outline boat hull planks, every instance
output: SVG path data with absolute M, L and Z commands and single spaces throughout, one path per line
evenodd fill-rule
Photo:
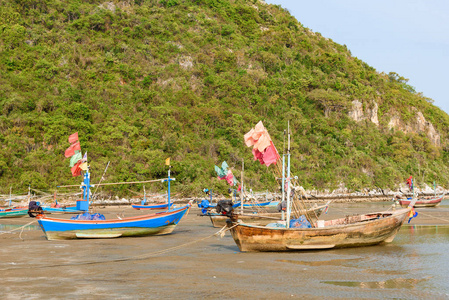
M 397 233 L 408 215 L 410 209 L 402 209 L 391 213 L 380 213 L 380 218 L 369 218 L 350 224 L 337 224 L 343 223 L 344 219 L 326 221 L 326 224 L 336 224 L 319 228 L 271 228 L 246 224 L 242 223 L 228 222 L 232 236 L 241 251 L 289 251 L 323 249 L 365 246 L 373 245 L 384 243 L 392 242 Z

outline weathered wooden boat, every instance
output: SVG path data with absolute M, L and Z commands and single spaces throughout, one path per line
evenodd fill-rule
M 261 226 L 242 223 L 235 218 L 227 223 L 233 237 L 240 250 L 244 252 L 249 251 L 289 251 L 321 249 L 366 246 L 392 242 L 395 236 L 410 213 L 411 207 L 406 208 L 394 211 L 378 212 L 355 216 L 350 216 L 343 218 L 326 221 L 317 221 L 312 228 L 287 228 L 283 225 L 278 223 Z
M 282 220 L 282 213 L 280 212 L 273 213 L 253 212 L 244 213 L 242 214 L 238 212 L 235 214 L 236 218 L 246 224 L 249 224 L 262 226 L 278 221 Z M 216 213 L 208 213 L 207 216 L 209 216 L 212 223 L 213 227 L 220 228 L 224 227 L 229 219 L 229 217 L 225 215 Z M 327 208 L 328 204 L 319 206 L 313 207 L 308 210 L 307 213 L 315 215 L 317 219 Z M 304 214 L 304 212 L 301 213 Z
M 155 209 L 153 210 L 162 209 L 168 209 L 169 207 L 169 203 L 162 203 L 160 204 L 152 204 L 136 205 L 132 205 L 132 208 L 139 210 L 145 210 L 150 209 L 148 210 Z M 174 203 L 170 203 L 170 208 L 173 204 Z
M 13 208 L 8 207 L 6 208 L 0 208 L 0 218 L 13 218 L 22 217 L 28 214 L 28 207 L 11 207 Z
M 85 238 L 111 238 L 168 234 L 172 232 L 183 216 L 187 214 L 192 204 L 187 205 L 173 210 L 151 214 L 126 218 L 109 220 L 83 220 L 61 219 L 51 218 L 44 215 L 37 216 L 38 221 L 48 240 L 78 239 Z
M 443 199 L 445 194 L 443 193 L 442 195 L 434 197 L 426 198 L 418 198 L 418 199 L 415 204 L 414 207 L 418 208 L 421 207 L 435 207 L 439 205 Z M 412 198 L 409 198 L 405 199 L 400 199 L 398 200 L 400 205 L 404 207 L 408 206 L 412 200 Z

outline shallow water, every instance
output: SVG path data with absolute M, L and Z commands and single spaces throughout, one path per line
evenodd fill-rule
M 229 299 L 267 298 L 282 299 L 288 298 L 327 299 L 449 299 L 449 284 L 447 280 L 447 272 L 449 265 L 449 225 L 428 226 L 416 225 L 417 218 L 412 221 L 410 226 L 403 226 L 393 242 L 389 244 L 369 247 L 282 253 L 241 253 L 228 233 L 222 239 L 211 235 L 219 230 L 211 227 L 210 219 L 197 216 L 198 211 L 192 210 L 171 235 L 136 238 L 127 238 L 95 240 L 47 241 L 38 226 L 22 233 L 23 241 L 18 238 L 18 234 L 0 235 L 2 246 L 0 250 L 0 271 L 2 282 L 0 293 L 7 299 L 75 298 L 90 299 L 103 298 L 126 299 L 153 299 L 158 298 L 181 299 Z M 388 209 L 392 202 L 362 205 L 336 205 L 333 213 L 346 209 L 349 214 L 361 209 L 370 211 Z M 444 207 L 433 210 L 419 210 L 427 214 L 444 211 Z M 19 225 L 15 223 L 1 230 L 17 229 Z M 130 210 L 125 210 L 126 215 L 140 213 Z M 22 224 L 30 223 L 30 218 L 23 218 Z

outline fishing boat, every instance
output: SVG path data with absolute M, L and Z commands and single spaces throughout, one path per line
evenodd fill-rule
M 60 207 L 42 206 L 43 211 L 49 213 L 68 213 L 75 214 L 82 213 L 85 211 L 83 210 L 79 210 L 74 206 Z
M 230 217 L 227 225 L 235 242 L 241 251 L 287 251 L 321 249 L 325 249 L 374 245 L 386 242 L 392 242 L 408 215 L 410 220 L 418 215 L 412 211 L 417 198 L 406 208 L 393 211 L 386 211 L 346 217 L 327 221 L 321 220 L 316 216 L 305 214 L 298 217 L 298 212 L 301 212 L 301 207 L 296 206 L 301 203 L 297 201 L 292 196 L 302 189 L 295 187 L 292 181 L 296 178 L 290 174 L 290 130 L 288 130 L 288 152 L 282 156 L 282 197 L 284 197 L 284 187 L 287 193 L 286 200 L 286 220 L 275 222 L 262 226 L 243 223 L 232 211 L 232 208 L 224 208 Z M 245 135 L 245 141 L 248 147 L 254 145 L 253 154 L 257 154 L 258 139 L 262 136 L 266 145 L 269 141 L 274 148 L 268 133 L 260 123 L 253 129 Z M 285 156 L 287 156 L 287 176 L 284 178 L 285 170 Z M 265 162 L 263 155 L 267 150 L 262 149 L 261 163 Z M 296 218 L 292 218 L 292 212 Z M 269 159 L 276 156 L 271 155 Z
M 0 208 L 0 218 L 13 218 L 22 217 L 28 214 L 28 207 L 11 207 L 13 208 L 8 207 L 6 208 Z
M 316 222 L 312 228 L 288 228 L 285 224 L 279 223 L 269 224 L 266 226 L 259 226 L 238 222 L 238 218 L 233 218 L 228 224 L 233 238 L 241 251 L 284 251 L 328 249 L 335 248 L 365 246 L 392 242 L 410 212 L 411 207 L 393 211 L 378 212 L 355 216 L 350 216 L 343 218 L 326 221 Z
M 43 215 L 37 217 L 40 226 L 44 232 L 48 240 L 80 239 L 85 238 L 93 238 L 97 239 L 102 238 L 133 237 L 137 236 L 158 235 L 168 234 L 172 232 L 183 216 L 187 214 L 191 206 L 189 204 L 177 209 L 145 215 L 111 220 L 78 220 L 50 218 Z
M 414 206 L 415 208 L 428 207 L 434 207 L 439 206 L 445 195 L 445 193 L 441 194 L 443 195 L 433 197 L 423 198 L 418 198 Z M 406 199 L 400 199 L 398 200 L 400 205 L 404 207 L 406 207 L 411 203 L 412 199 L 413 198 L 408 198 Z
M 243 203 L 243 207 L 262 207 L 269 206 L 271 203 L 271 201 L 267 201 L 265 202 L 261 202 L 247 203 Z M 238 202 L 234 204 L 234 207 L 238 207 L 242 205 L 240 204 L 242 203 Z
M 133 208 L 137 210 L 152 210 L 163 209 L 167 209 L 169 208 L 169 203 L 163 203 L 159 204 L 151 204 L 137 205 L 132 205 L 132 209 Z M 171 206 L 174 204 L 172 203 L 170 205 Z
M 36 216 L 39 224 L 46 236 L 48 240 L 74 239 L 91 238 L 110 238 L 140 236 L 169 234 L 173 231 L 183 216 L 187 214 L 192 204 L 190 203 L 182 207 L 157 213 L 133 217 L 106 220 L 103 215 L 99 214 L 91 215 L 87 212 L 69 219 L 51 218 L 42 213 Z M 76 176 L 81 175 L 81 170 L 85 170 L 82 186 L 83 190 L 83 200 L 77 200 L 76 209 L 86 211 L 89 209 L 90 181 L 89 167 L 87 164 L 87 156 L 85 153 L 85 160 L 79 160 L 72 169 L 72 175 Z M 175 178 L 170 178 L 170 168 L 169 159 L 165 161 L 168 166 L 168 178 L 164 179 L 152 180 L 136 182 L 106 183 L 98 184 L 95 186 L 118 184 L 128 184 L 152 182 L 168 182 L 168 207 L 171 208 L 170 193 L 170 182 L 175 180 Z M 66 157 L 73 155 L 69 148 L 66 152 Z M 72 143 L 77 143 L 78 135 L 76 132 L 76 139 L 72 139 Z M 79 167 L 82 162 L 86 162 L 85 168 Z M 70 143 L 73 135 L 71 135 L 68 139 Z M 60 186 L 63 187 L 73 187 L 71 186 Z

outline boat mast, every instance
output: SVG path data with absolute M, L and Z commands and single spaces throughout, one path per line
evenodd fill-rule
M 282 181 L 281 185 L 282 185 L 281 189 L 282 193 L 281 204 L 281 210 L 282 208 L 282 203 L 284 203 L 285 199 L 285 138 L 286 132 L 284 129 L 284 142 L 283 147 L 282 166 Z M 282 209 L 282 218 L 283 222 L 285 219 L 284 212 Z
M 244 161 L 242 158 L 242 163 L 241 180 L 241 185 L 240 200 L 241 204 L 240 206 L 241 210 L 241 214 L 243 214 L 243 205 L 244 195 L 243 197 L 244 189 L 244 184 L 243 186 L 244 178 Z
M 170 201 L 171 201 L 170 196 L 170 180 L 171 182 L 170 175 L 170 167 L 172 166 L 169 166 L 168 173 L 168 209 L 169 211 L 171 206 Z
M 290 181 L 290 135 L 289 121 L 288 124 L 288 139 L 287 158 L 287 204 L 287 219 L 286 228 L 289 228 L 290 226 L 291 208 L 291 198 L 290 200 L 291 191 L 290 186 L 291 188 Z

